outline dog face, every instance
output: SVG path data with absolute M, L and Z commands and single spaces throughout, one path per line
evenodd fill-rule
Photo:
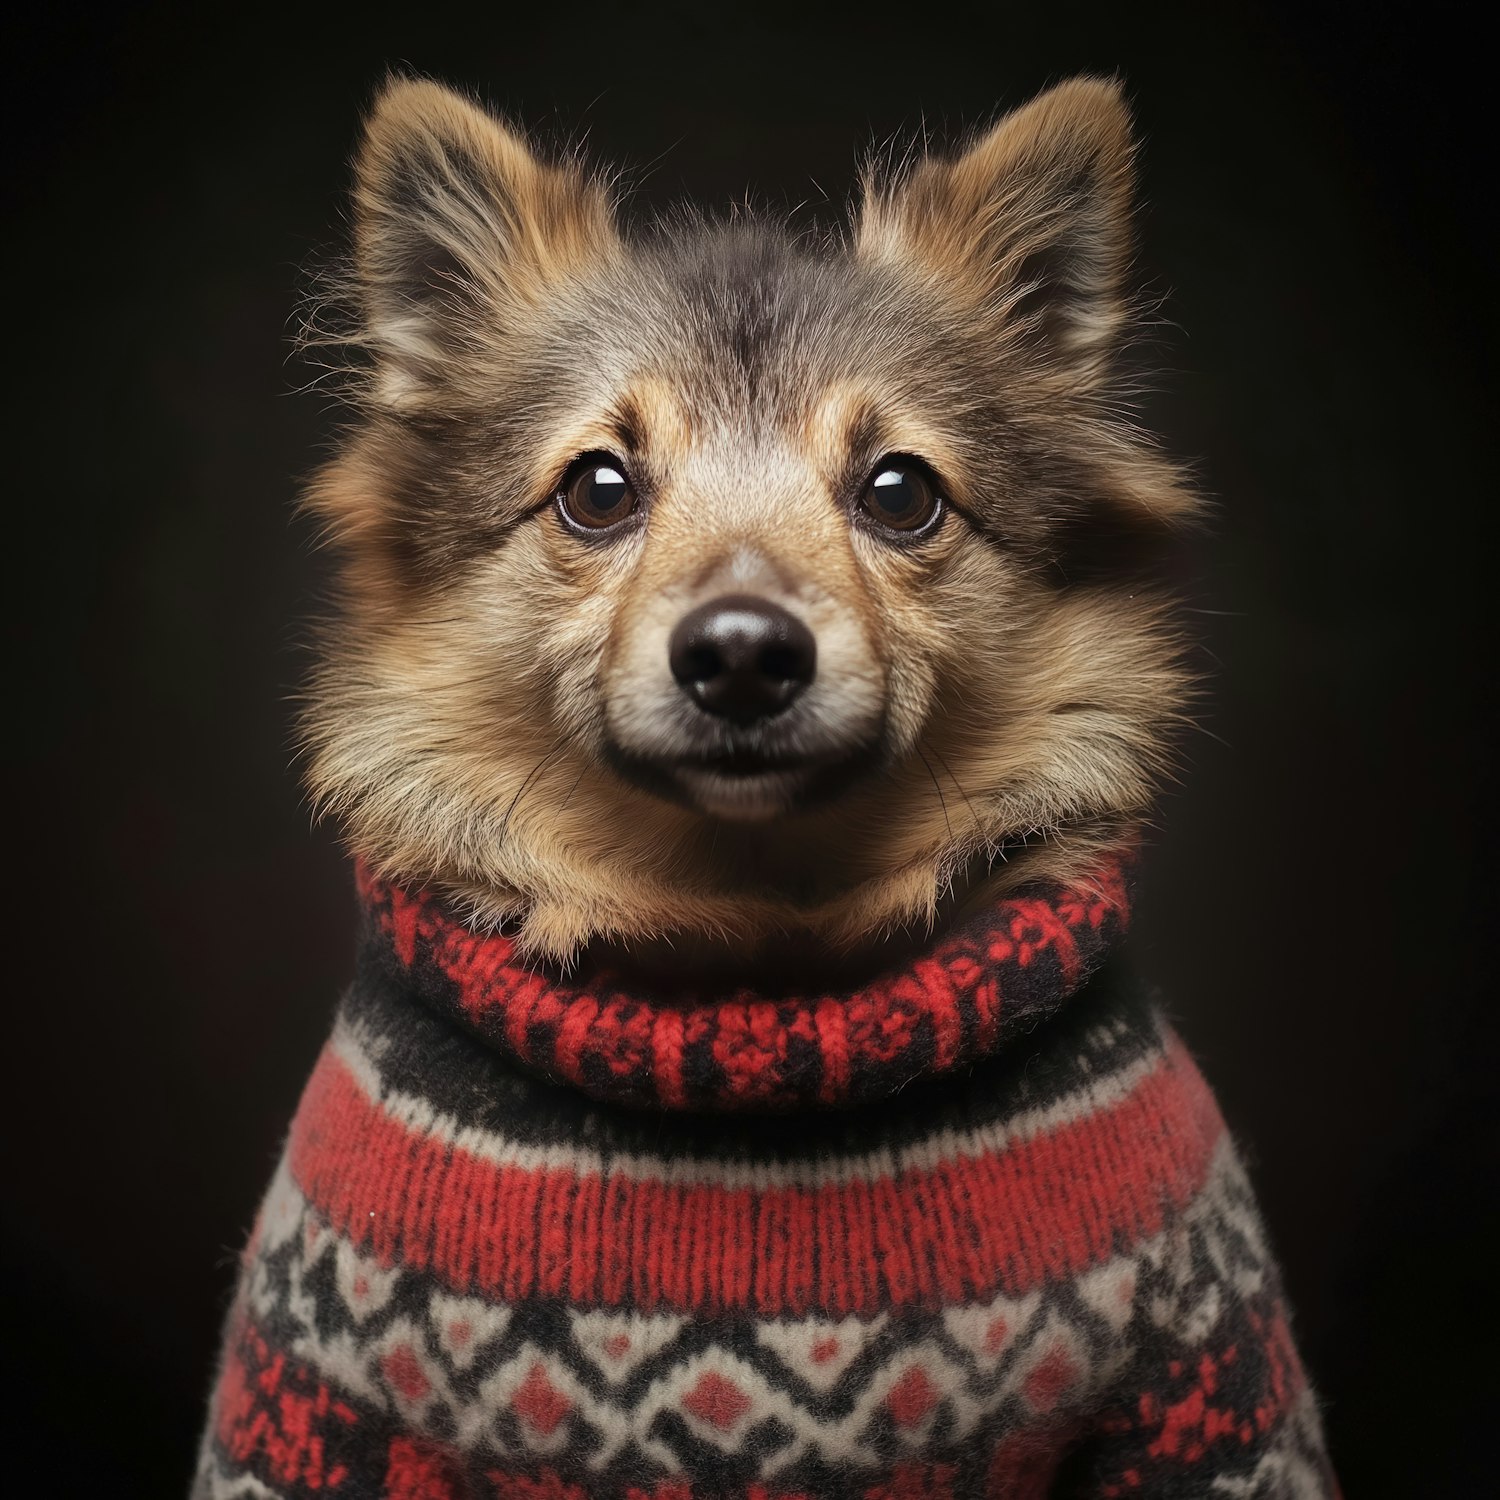
M 389 873 L 444 885 L 488 918 L 515 917 L 532 948 L 566 956 L 592 937 L 690 931 L 750 943 L 793 924 L 845 943 L 930 914 L 947 885 L 1029 840 L 997 878 L 1067 872 L 1142 813 L 1160 768 L 1164 727 L 1183 695 L 1166 609 L 1140 569 L 1193 504 L 1171 470 L 1116 412 L 1113 367 L 1123 328 L 1130 148 L 1127 117 L 1114 85 L 1080 80 L 1009 116 L 963 155 L 872 181 L 848 241 L 797 239 L 776 226 L 681 223 L 622 238 L 604 190 L 572 163 L 548 166 L 481 110 L 430 83 L 393 83 L 375 106 L 357 165 L 355 279 L 365 372 L 355 394 L 359 421 L 311 496 L 347 558 L 344 603 L 312 691 L 307 722 L 314 792 L 342 816 L 357 848 Z

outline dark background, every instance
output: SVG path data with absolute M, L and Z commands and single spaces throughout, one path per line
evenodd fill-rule
M 1478 629 L 1490 566 L 1484 526 L 1493 501 L 1493 243 L 1482 230 L 1493 168 L 1475 38 L 1431 4 L 1388 18 L 1369 6 L 915 5 L 903 8 L 435 5 L 402 7 L 56 10 L 13 37 L 5 296 L 12 427 L 6 471 L 23 721 L 10 740 L 20 891 L 9 908 L 11 1150 L 4 1186 L 8 1370 L 25 1388 L 3 1410 L 32 1454 L 53 1454 L 40 1494 L 169 1497 L 184 1490 L 232 1264 L 351 958 L 350 882 L 332 831 L 310 829 L 290 751 L 291 702 L 325 565 L 291 507 L 338 418 L 288 353 L 300 268 L 338 239 L 357 117 L 388 64 L 472 86 L 541 131 L 587 132 L 596 155 L 644 167 L 639 200 L 844 200 L 859 150 L 892 132 L 960 127 L 1079 69 L 1123 73 L 1145 138 L 1142 277 L 1167 299 L 1158 352 L 1168 374 L 1149 414 L 1219 502 L 1214 532 L 1194 549 L 1192 586 L 1214 673 L 1211 700 L 1151 852 L 1139 944 L 1250 1151 L 1349 1496 L 1479 1495 L 1497 1392 L 1482 1377 L 1495 1176 L 1479 949 L 1494 890 L 1479 862 L 1482 753 Z

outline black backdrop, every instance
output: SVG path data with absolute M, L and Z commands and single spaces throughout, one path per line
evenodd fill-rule
M 3 1408 L 57 1495 L 171 1496 L 183 1488 L 232 1263 L 345 972 L 350 948 L 349 879 L 331 832 L 310 829 L 289 750 L 290 696 L 306 663 L 300 640 L 327 566 L 290 510 L 337 417 L 287 356 L 300 265 L 338 237 L 357 115 L 387 65 L 405 66 L 476 88 L 542 131 L 586 132 L 599 155 L 649 167 L 639 198 L 841 202 L 864 144 L 922 123 L 942 134 L 1080 69 L 1123 73 L 1145 134 L 1142 275 L 1169 298 L 1160 352 L 1169 375 L 1151 413 L 1221 506 L 1193 567 L 1214 692 L 1150 858 L 1139 944 L 1251 1152 L 1350 1496 L 1475 1495 L 1492 1400 L 1468 1355 L 1488 1315 L 1483 1211 L 1494 1190 L 1478 949 L 1493 890 L 1479 864 L 1482 520 L 1493 497 L 1486 380 L 1493 327 L 1478 43 L 1432 5 L 1391 21 L 1367 6 L 780 6 L 403 7 L 57 10 L 14 35 L 5 301 L 13 424 L 6 462 L 23 709 L 10 741 L 20 892 L 10 907 L 12 1121 L 3 1190 L 9 1371 L 25 1388 Z

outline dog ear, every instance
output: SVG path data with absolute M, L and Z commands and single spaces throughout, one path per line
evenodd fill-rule
M 474 104 L 432 81 L 398 79 L 387 84 L 373 105 L 355 163 L 355 265 L 367 343 L 382 369 L 385 394 L 416 390 L 439 376 L 444 365 L 484 347 L 484 335 L 514 325 L 562 283 L 608 253 L 619 243 L 605 190 L 573 161 L 550 165 L 537 160 L 522 139 Z
M 1059 85 L 1004 118 L 954 161 L 930 158 L 885 183 L 869 181 L 855 243 L 861 256 L 917 271 L 971 302 L 1008 339 L 1028 346 L 1086 385 L 1101 377 L 1128 314 L 1122 286 L 1130 248 L 1129 214 L 1133 180 L 1130 117 L 1117 82 L 1081 77 Z

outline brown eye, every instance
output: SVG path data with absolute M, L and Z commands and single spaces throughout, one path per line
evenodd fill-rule
M 564 519 L 576 528 L 591 531 L 604 530 L 619 524 L 637 510 L 637 495 L 618 462 L 606 456 L 596 456 L 580 461 L 565 481 L 558 495 L 558 505 Z
M 942 513 L 942 500 L 927 472 L 916 463 L 889 461 L 879 467 L 863 492 L 860 503 L 866 515 L 888 530 L 910 535 L 924 532 L 935 526 Z

